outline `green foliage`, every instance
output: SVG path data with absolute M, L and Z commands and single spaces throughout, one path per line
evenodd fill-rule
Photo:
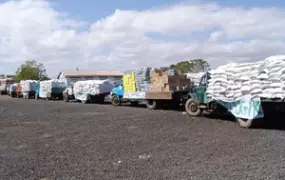
M 46 70 L 43 64 L 41 63 L 37 64 L 37 62 L 33 60 L 29 61 L 27 61 L 23 64 L 17 69 L 16 74 L 15 80 L 18 82 L 19 82 L 22 80 L 47 80 L 49 79 L 46 73 Z
M 187 73 L 190 72 L 195 73 L 200 72 L 204 72 L 208 70 L 210 66 L 207 61 L 206 61 L 202 59 L 192 59 L 194 60 L 186 61 L 182 61 L 178 63 L 175 65 L 171 65 L 170 68 L 174 70 L 176 73 L 181 74 Z

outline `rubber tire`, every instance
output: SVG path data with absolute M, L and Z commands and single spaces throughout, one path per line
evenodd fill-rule
M 111 103 L 112 101 L 112 105 L 117 106 L 121 105 L 120 99 L 119 101 L 116 95 L 113 95 L 112 98 Z M 116 100 L 117 103 L 115 103 Z
M 28 93 L 26 96 L 26 99 L 30 99 L 30 97 Z
M 83 104 L 87 104 L 87 100 L 81 100 L 82 105 Z
M 146 105 L 149 110 L 153 110 L 157 108 L 157 104 L 158 104 L 156 100 L 151 100 L 147 100 L 146 103 Z M 151 103 L 150 101 L 151 101 L 153 102 Z
M 241 118 L 236 118 L 236 120 L 238 123 L 240 127 L 245 128 L 250 128 L 252 126 L 254 119 L 249 119 L 245 121 Z
M 64 102 L 68 102 L 69 100 L 68 94 L 63 94 L 63 98 Z
M 188 99 L 185 105 L 185 110 L 189 116 L 200 116 L 202 114 L 203 110 L 199 108 L 197 103 L 192 99 Z M 198 106 L 196 107 L 196 111 L 191 110 L 191 106 L 192 106 L 194 105 Z

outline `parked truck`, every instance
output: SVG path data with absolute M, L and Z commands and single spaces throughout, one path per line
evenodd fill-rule
M 109 95 L 111 91 L 115 86 L 115 82 L 111 80 L 105 79 L 107 80 L 91 80 L 79 81 L 68 87 L 63 91 L 63 98 L 66 103 L 70 100 L 76 100 L 81 102 L 84 104 L 91 102 L 102 103 L 106 102 L 105 101 L 105 97 Z
M 14 83 L 14 80 L 9 78 L 5 78 L 7 79 L 0 79 L 0 95 L 5 95 L 3 94 L 8 95 L 8 92 L 10 85 Z
M 113 89 L 110 94 L 112 103 L 115 106 L 121 105 L 122 102 L 128 102 L 132 105 L 136 105 L 141 102 L 145 103 L 148 109 L 155 109 L 164 104 L 179 105 L 187 100 L 189 96 L 189 90 L 191 85 L 189 80 L 186 76 L 182 75 L 174 75 L 174 72 L 169 72 L 169 70 L 154 69 L 146 68 L 142 69 L 132 73 L 124 74 L 123 80 L 121 84 Z
M 193 89 L 193 92 L 189 94 L 191 98 L 188 99 L 185 105 L 185 110 L 189 116 L 201 116 L 204 111 L 211 113 L 221 114 L 224 113 L 230 113 L 234 116 L 240 127 L 249 128 L 253 126 L 253 124 L 263 124 L 264 111 L 268 112 L 284 111 L 285 109 L 285 100 L 280 98 L 265 98 L 245 96 L 244 98 L 234 101 L 225 101 L 213 98 L 207 96 L 206 92 L 208 87 L 208 81 L 210 78 L 210 74 L 206 73 L 201 79 L 199 86 Z
M 40 81 L 37 85 L 35 93 L 35 99 L 43 99 L 48 100 L 55 99 L 62 100 L 63 98 L 63 92 L 66 87 L 65 83 L 59 80 L 54 79 L 50 80 Z

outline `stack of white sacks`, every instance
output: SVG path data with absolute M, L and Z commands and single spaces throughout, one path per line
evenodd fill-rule
M 31 92 L 31 91 L 35 92 L 36 90 L 37 85 L 37 81 L 35 80 L 21 80 L 20 83 L 22 90 L 22 92 Z
M 208 85 L 207 92 L 207 96 L 217 99 L 227 101 L 234 101 L 240 99 L 245 96 L 267 98 L 285 98 L 285 56 L 270 56 L 263 61 L 252 63 L 230 64 L 220 67 L 215 70 L 209 72 L 211 78 Z
M 85 81 L 78 81 L 75 83 L 74 84 L 73 88 L 74 94 L 81 94 L 92 95 L 96 95 L 106 93 L 110 93 L 115 86 L 116 85 L 114 81 L 110 80 L 87 80 Z

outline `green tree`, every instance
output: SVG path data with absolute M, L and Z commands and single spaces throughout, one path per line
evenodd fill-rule
M 18 82 L 22 80 L 47 80 L 49 79 L 46 73 L 46 70 L 43 64 L 41 63 L 37 63 L 36 61 L 32 60 L 28 61 L 27 61 L 23 64 L 17 69 L 16 74 L 15 80 Z
M 186 61 L 182 61 L 178 63 L 175 65 L 171 65 L 170 68 L 174 70 L 176 73 L 181 74 L 187 73 L 190 72 L 196 73 L 199 72 L 204 72 L 208 70 L 209 70 L 210 64 L 209 66 L 208 62 L 202 59 L 194 59 L 192 60 Z

